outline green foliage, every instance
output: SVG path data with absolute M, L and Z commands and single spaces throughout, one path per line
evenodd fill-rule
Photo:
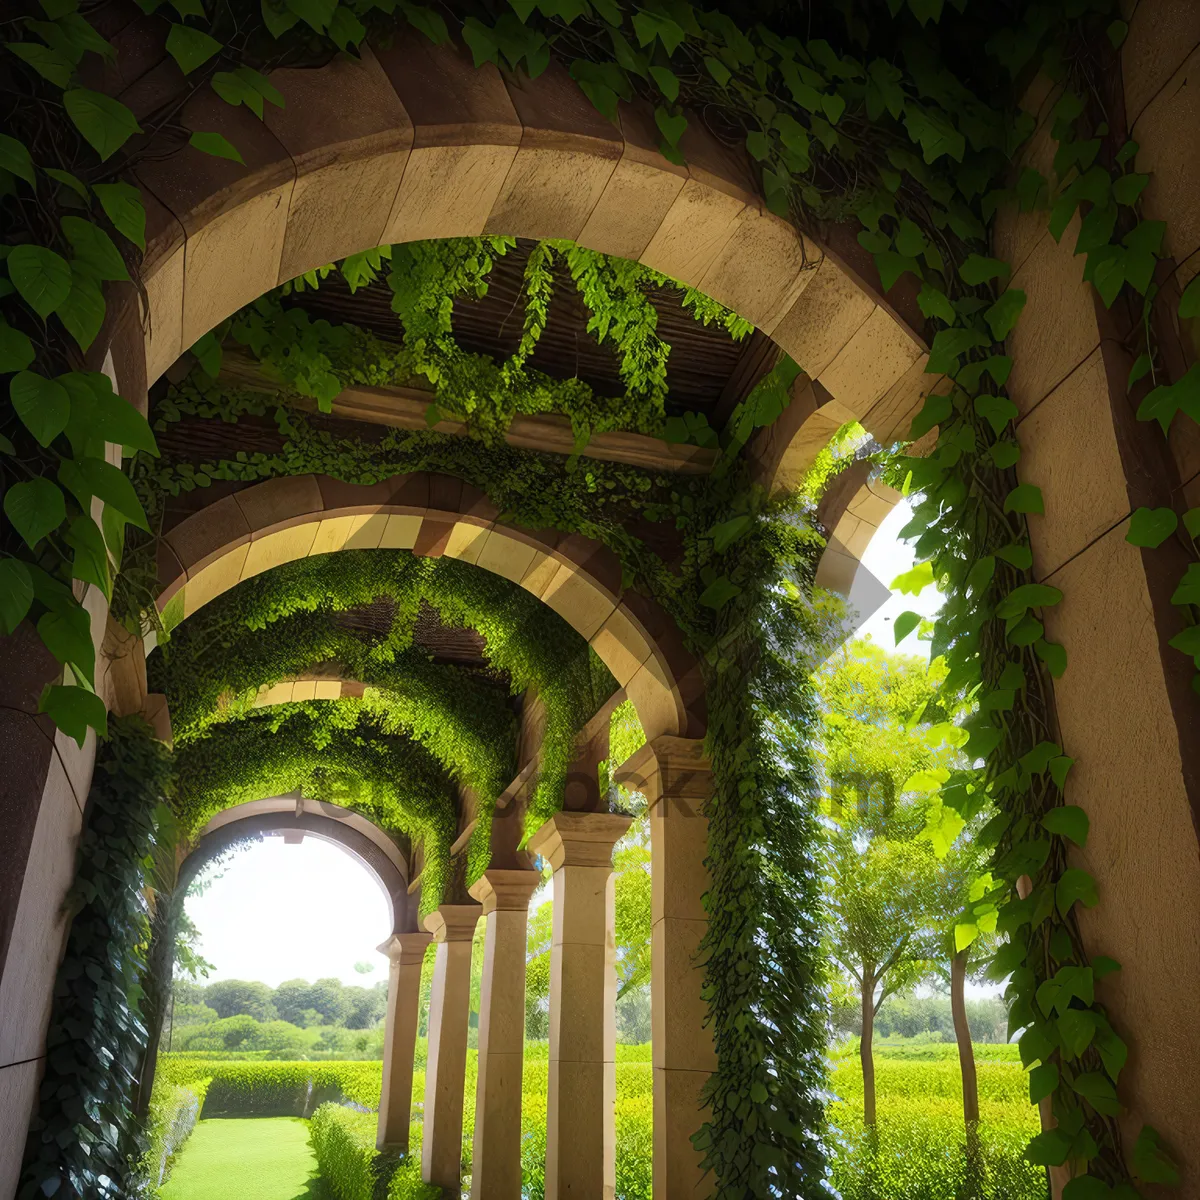
M 161 1056 L 155 1088 L 177 1086 L 192 1087 L 197 1080 L 209 1079 L 204 1117 L 222 1114 L 281 1114 L 310 1115 L 325 1098 L 350 1100 L 364 1107 L 378 1107 L 381 1083 L 381 1063 L 367 1061 L 295 1062 L 214 1060 L 204 1055 L 169 1054 Z
M 148 1147 L 132 1108 L 137 1076 L 147 1036 L 138 1007 L 149 929 L 145 894 L 145 861 L 155 845 L 156 827 L 169 783 L 169 762 L 164 748 L 154 740 L 149 728 L 136 718 L 122 718 L 112 723 L 112 734 L 97 759 L 69 907 L 74 916 L 64 958 L 59 969 L 46 1048 L 46 1067 L 38 1109 L 31 1126 L 19 1192 L 22 1197 L 37 1193 L 81 1200 L 118 1195 Z
M 140 1165 L 140 1174 L 152 1188 L 158 1188 L 168 1178 L 175 1160 L 196 1125 L 205 1101 L 209 1080 L 204 1077 L 192 1081 L 188 1086 L 176 1084 L 156 1088 L 150 1102 L 147 1123 L 148 1145 Z

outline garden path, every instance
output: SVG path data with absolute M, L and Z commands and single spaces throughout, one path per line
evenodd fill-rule
M 324 1195 L 318 1178 L 316 1160 L 308 1141 L 308 1123 L 300 1118 L 211 1119 L 200 1121 L 184 1147 L 169 1179 L 161 1191 L 162 1200 L 319 1200 Z

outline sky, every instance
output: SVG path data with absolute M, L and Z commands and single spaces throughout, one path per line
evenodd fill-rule
M 909 500 L 901 500 L 884 521 L 865 552 L 851 588 L 850 602 L 861 610 L 863 597 L 871 595 L 870 583 L 864 576 L 864 571 L 889 589 L 893 580 L 914 565 L 913 547 L 899 538 L 899 531 L 913 518 Z M 944 598 L 930 585 L 918 597 L 894 592 L 884 605 L 868 619 L 859 631 L 859 636 L 868 636 L 888 650 L 895 650 L 929 660 L 929 643 L 920 641 L 915 630 L 896 648 L 893 627 L 895 619 L 906 610 L 918 612 L 924 617 L 932 617 L 939 610 Z
M 287 979 L 337 978 L 346 984 L 367 985 L 386 980 L 387 959 L 375 949 L 392 932 L 388 900 L 373 875 L 341 848 L 310 836 L 297 845 L 286 845 L 281 837 L 268 837 L 242 850 L 222 866 L 223 874 L 202 895 L 187 897 L 185 909 L 201 934 L 200 953 L 216 967 L 202 984 L 227 979 L 259 980 L 274 988 Z M 365 975 L 355 971 L 355 962 L 371 962 L 375 970 Z

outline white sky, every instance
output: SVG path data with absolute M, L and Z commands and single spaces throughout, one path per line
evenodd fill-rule
M 914 564 L 913 546 L 898 537 L 899 532 L 912 518 L 911 504 L 903 499 L 887 517 L 867 548 L 851 589 L 850 601 L 852 605 L 865 593 L 863 575 L 864 569 L 888 589 L 897 575 L 911 569 Z M 893 593 L 890 599 L 870 617 L 858 632 L 858 636 L 868 636 L 886 649 L 929 659 L 929 643 L 920 641 L 915 630 L 896 648 L 893 625 L 896 618 L 905 611 L 919 612 L 923 617 L 933 617 L 941 607 L 944 597 L 931 585 L 919 595 Z
M 309 836 L 298 845 L 286 845 L 281 837 L 267 837 L 242 850 L 223 866 L 223 877 L 214 881 L 204 894 L 186 899 L 186 911 L 201 933 L 200 953 L 216 966 L 204 984 L 226 979 L 258 980 L 274 988 L 289 978 L 339 978 L 343 983 L 369 986 L 386 978 L 387 959 L 375 949 L 391 932 L 388 901 L 374 877 L 342 848 Z M 375 963 L 375 970 L 366 976 L 353 970 L 355 962 Z

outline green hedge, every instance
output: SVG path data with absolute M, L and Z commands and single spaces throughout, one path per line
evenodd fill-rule
M 147 1129 L 149 1144 L 141 1160 L 140 1173 L 153 1189 L 157 1189 L 169 1176 L 177 1155 L 194 1128 L 204 1104 L 210 1080 L 206 1077 L 192 1080 L 188 1085 L 156 1082 L 149 1107 Z
M 408 1156 L 398 1163 L 376 1152 L 376 1117 L 372 1114 L 363 1114 L 336 1104 L 326 1103 L 317 1110 L 310 1123 L 310 1138 L 318 1163 L 319 1174 L 336 1200 L 377 1200 L 386 1182 L 386 1200 L 442 1200 L 442 1190 L 421 1180 L 417 1156 Z
M 381 1090 L 382 1063 L 365 1061 L 316 1062 L 233 1061 L 220 1062 L 185 1054 L 160 1055 L 158 1075 L 164 1085 L 175 1084 L 190 1085 L 195 1079 L 211 1079 L 203 1112 L 204 1117 L 231 1115 L 288 1115 L 309 1116 L 324 1102 L 346 1099 L 366 1108 L 377 1108 Z

